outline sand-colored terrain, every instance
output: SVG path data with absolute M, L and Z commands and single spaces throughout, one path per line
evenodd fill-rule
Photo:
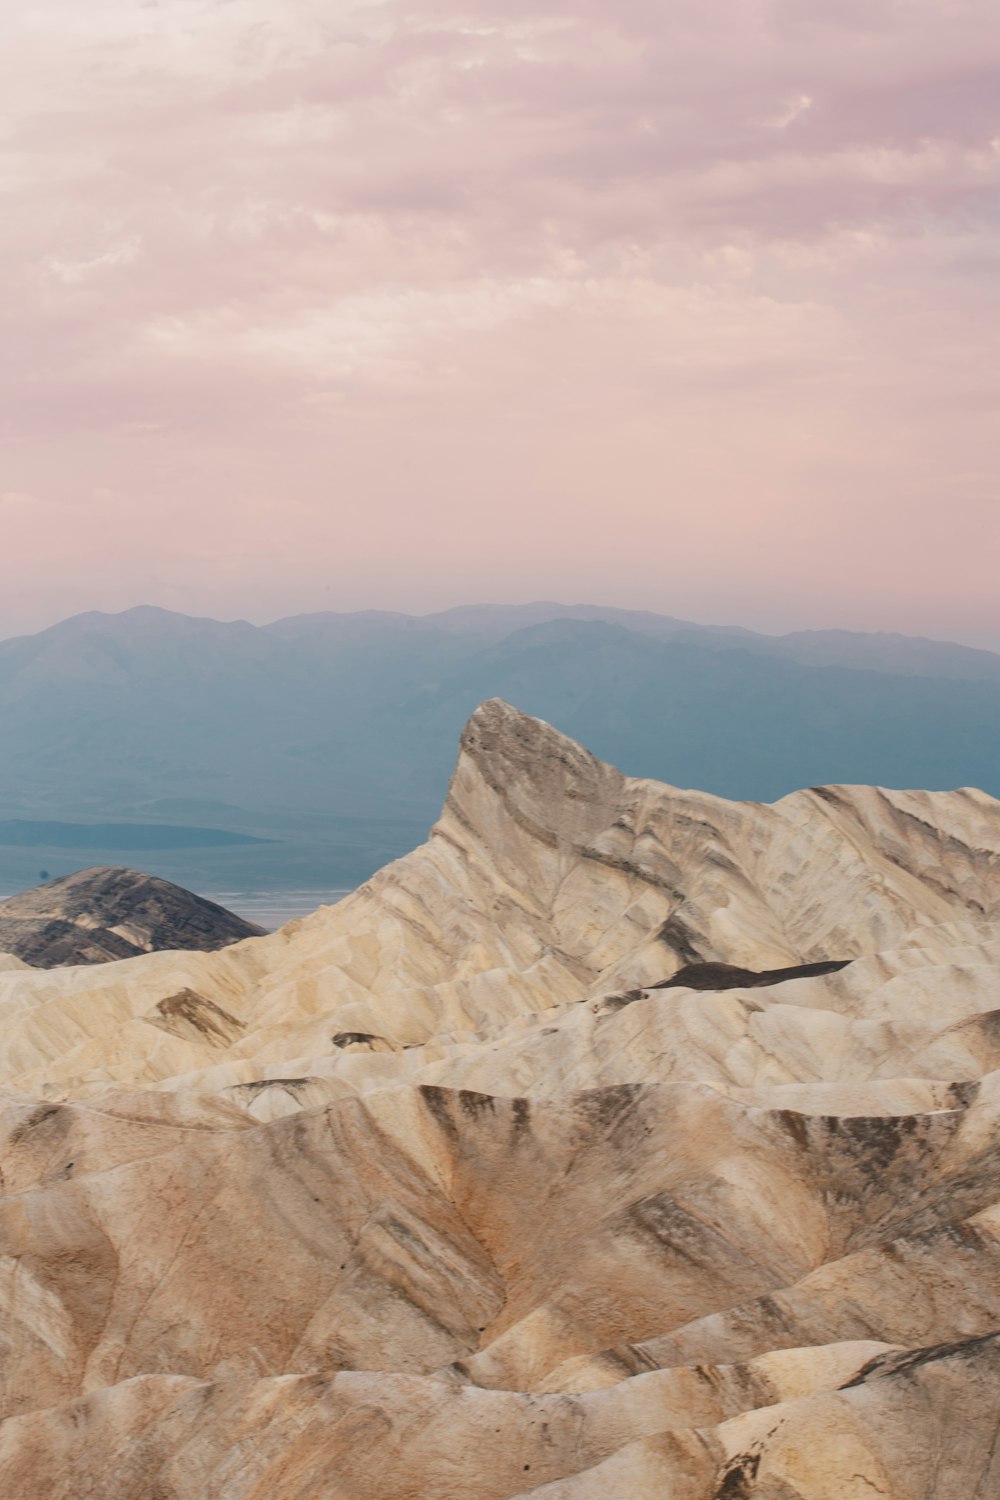
M 740 804 L 622 776 L 546 726 L 494 700 L 469 721 L 444 813 L 427 843 L 341 903 L 273 934 L 210 953 L 164 952 L 90 968 L 37 970 L 1 963 L 0 1495 L 36 1500 L 610 1500 L 995 1500 L 1000 1493 L 1000 804 L 976 790 L 930 794 L 843 787 L 803 791 L 772 805 Z

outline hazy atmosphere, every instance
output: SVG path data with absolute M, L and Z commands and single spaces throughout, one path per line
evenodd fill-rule
M 78 610 L 157 604 L 190 613 L 262 621 L 305 610 L 379 607 L 421 611 L 483 599 L 583 599 L 771 630 L 816 626 L 903 630 L 998 647 L 997 344 L 1000 30 L 992 0 L 709 0 L 442 4 L 237 0 L 38 0 L 3 9 L 3 446 L 0 499 L 5 565 L 0 634 L 37 629 Z

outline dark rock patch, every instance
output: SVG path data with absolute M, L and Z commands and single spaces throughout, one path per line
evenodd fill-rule
M 182 1037 L 193 1030 L 202 1039 L 226 1046 L 238 1039 L 245 1029 L 244 1023 L 216 1004 L 187 987 L 159 1001 L 145 1019 L 161 1029 Z
M 96 867 L 47 883 L 0 902 L 0 952 L 10 953 L 36 968 L 102 963 L 160 950 L 214 951 L 249 937 L 262 935 L 263 930 L 212 902 L 160 878 L 126 868 Z
M 759 1454 L 745 1454 L 737 1456 L 728 1463 L 713 1496 L 713 1500 L 747 1500 L 752 1492 L 761 1461 Z
M 719 962 L 702 962 L 688 963 L 670 978 L 647 987 L 651 989 L 686 988 L 702 991 L 720 991 L 732 989 L 770 986 L 798 979 L 816 977 L 841 971 L 850 965 L 851 960 L 817 962 L 765 971 L 754 971 Z
M 991 1345 L 1000 1353 L 1000 1334 L 992 1332 L 955 1342 L 945 1343 L 904 1351 L 877 1355 L 866 1363 L 852 1379 L 839 1388 L 845 1390 L 860 1386 L 872 1380 L 892 1376 L 906 1374 L 924 1365 L 951 1358 L 964 1358 L 975 1354 Z

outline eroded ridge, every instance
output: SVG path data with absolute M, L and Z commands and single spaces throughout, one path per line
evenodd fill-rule
M 0 1494 L 115 1500 L 339 1500 L 523 1496 L 706 1500 L 992 1500 L 1000 1485 L 1000 806 L 980 793 L 890 793 L 868 788 L 819 788 L 761 807 L 627 779 L 548 727 L 494 701 L 469 721 L 442 818 L 426 844 L 333 909 L 216 953 L 159 953 L 91 969 L 0 972 L 3 1066 L 0 1112 L 0 1302 L 4 1322 Z

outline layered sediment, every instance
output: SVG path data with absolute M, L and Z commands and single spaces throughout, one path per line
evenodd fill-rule
M 216 953 L 155 953 L 93 968 L 0 971 L 3 1068 L 0 1119 L 0 1298 L 4 1329 L 0 1493 L 116 1500 L 348 1500 L 681 1497 L 685 1500 L 987 1500 L 1000 1490 L 1000 805 L 980 792 L 904 793 L 846 786 L 805 791 L 772 805 L 742 804 L 624 777 L 551 729 L 494 700 L 469 721 L 443 815 L 426 843 L 334 908 Z

